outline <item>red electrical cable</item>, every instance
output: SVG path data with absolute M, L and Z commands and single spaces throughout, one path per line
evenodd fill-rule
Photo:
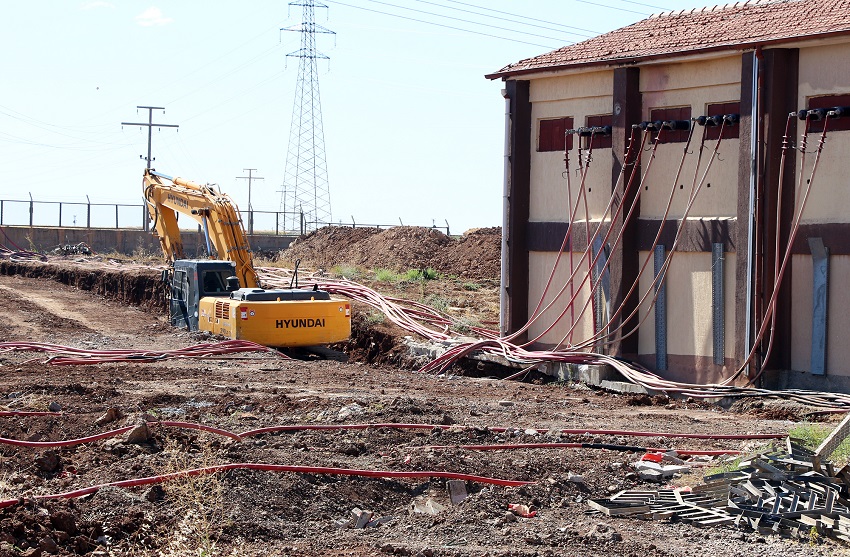
M 0 508 L 10 507 L 28 500 L 42 501 L 44 500 L 77 498 L 94 493 L 105 487 L 127 488 L 162 483 L 187 477 L 201 476 L 239 469 L 255 470 L 282 473 L 289 473 L 350 476 L 376 478 L 396 478 L 409 479 L 432 478 L 461 480 L 507 487 L 517 487 L 534 483 L 530 481 L 510 480 L 458 473 L 439 471 L 387 471 L 287 465 L 280 465 L 256 463 L 231 463 L 181 471 L 168 474 L 111 482 L 56 494 L 37 495 L 24 498 L 0 501 Z
M 0 437 L 0 445 L 8 445 L 35 448 L 45 448 L 74 446 L 84 444 L 118 436 L 133 430 L 138 425 L 132 425 L 80 438 L 55 441 L 37 441 L 19 440 Z M 162 421 L 158 422 L 147 422 L 148 427 L 157 425 L 182 429 L 188 429 L 199 430 L 231 438 L 238 441 L 242 441 L 240 435 L 226 430 L 202 424 L 172 421 Z
M 576 292 L 571 298 L 561 312 L 548 327 L 534 338 L 523 343 L 520 347 L 527 347 L 539 341 L 556 326 L 576 300 L 578 293 Z M 634 177 L 637 173 L 638 166 L 648 133 L 644 133 L 640 151 L 635 161 L 628 186 L 630 191 Z M 660 142 L 661 132 L 654 141 L 651 151 L 650 161 L 642 176 L 642 181 L 650 169 L 655 158 L 655 153 Z M 629 210 L 624 222 L 629 220 L 636 207 L 642 190 L 638 189 Z M 553 300 L 542 310 L 540 314 L 551 308 L 566 288 L 566 284 Z M 601 221 L 592 238 L 588 238 L 587 245 L 591 246 L 598 236 L 602 228 Z M 610 225 L 602 241 L 602 245 L 606 245 L 615 227 Z M 624 207 L 625 203 L 620 203 L 611 218 L 612 222 L 617 219 Z M 615 249 L 622 237 L 622 230 L 621 230 L 612 248 Z M 592 261 L 591 267 L 595 264 L 604 251 L 600 251 Z M 579 266 L 589 253 L 587 248 L 579 261 Z M 567 280 L 572 282 L 576 273 L 572 273 Z M 585 283 L 584 279 L 579 287 Z M 506 340 L 512 339 L 509 335 Z
M 242 439 L 266 433 L 331 430 L 360 430 L 373 428 L 408 429 L 432 430 L 436 428 L 447 430 L 470 430 L 484 428 L 495 433 L 501 433 L 514 430 L 517 428 L 506 427 L 443 425 L 439 424 L 392 423 L 361 423 L 357 424 L 307 424 L 272 426 L 246 431 L 239 434 Z M 736 440 L 777 439 L 786 437 L 786 434 L 711 434 L 677 433 L 645 431 L 592 429 L 551 429 L 563 434 L 580 434 L 626 436 L 682 438 L 718 440 Z M 543 434 L 552 431 L 547 428 L 533 428 L 535 432 Z
M 30 416 L 59 416 L 64 415 L 60 412 L 38 411 L 0 411 L 0 417 L 7 417 Z
M 172 358 L 198 358 L 246 352 L 267 352 L 282 358 L 289 358 L 274 349 L 259 344 L 244 340 L 229 340 L 216 343 L 203 343 L 173 350 L 147 350 L 143 351 L 126 349 L 114 350 L 89 350 L 46 343 L 32 342 L 0 342 L 0 352 L 13 351 L 33 351 L 54 354 L 43 362 L 53 365 L 83 365 L 99 363 L 132 362 L 149 362 Z
M 666 452 L 675 451 L 678 455 L 691 456 L 713 456 L 736 455 L 741 454 L 741 451 L 733 450 L 698 450 L 674 449 L 611 445 L 591 443 L 582 443 L 574 442 L 570 443 L 552 442 L 550 443 L 489 444 L 479 445 L 439 445 L 409 446 L 405 449 L 425 449 L 440 450 L 459 449 L 485 452 L 503 450 L 540 449 L 595 449 L 618 450 L 625 452 Z
M 678 168 L 672 183 L 671 190 L 663 216 L 660 220 L 661 224 L 657 232 L 649 253 L 639 271 L 630 289 L 620 302 L 619 306 L 609 318 L 609 323 L 617 318 L 625 307 L 631 295 L 639 284 L 640 279 L 648 264 L 652 260 L 654 250 L 660 240 L 667 217 L 671 208 L 679 178 L 682 172 L 692 138 L 694 128 L 691 124 L 688 136 Z M 612 330 L 608 327 L 604 332 L 600 330 L 594 333 L 580 345 L 587 348 L 598 341 L 611 336 L 621 330 L 626 321 L 625 319 L 622 325 Z M 592 281 L 590 294 L 588 300 L 592 299 L 602 280 L 602 273 L 609 267 L 611 258 L 607 258 L 595 281 Z M 619 244 L 622 235 L 626 228 L 625 223 L 627 223 L 632 214 L 630 210 L 614 244 L 615 248 Z M 695 172 L 698 172 L 702 152 L 705 140 L 705 128 L 704 130 Z M 580 320 L 589 306 L 586 300 L 579 315 Z M 559 349 L 562 344 L 563 340 L 556 345 L 555 350 Z M 680 227 L 684 226 L 686 219 L 683 217 Z M 696 174 L 693 181 L 696 182 Z
M 570 231 L 578 209 L 578 202 L 571 213 L 566 233 L 552 269 L 535 308 L 527 322 L 515 332 L 505 336 L 503 340 L 508 341 L 514 340 L 529 329 L 533 323 L 559 299 L 567 287 L 566 283 L 550 302 L 541 310 L 546 296 L 553 282 L 556 271 L 565 249 L 568 244 Z M 626 169 L 632 167 L 625 189 L 626 196 L 631 190 L 646 140 L 649 136 L 643 135 L 635 160 L 630 163 L 629 159 L 633 151 L 635 142 L 636 128 L 632 127 L 623 163 L 613 190 L 615 193 L 620 184 L 625 180 Z M 603 223 L 610 210 L 617 196 L 612 194 L 603 213 Z M 612 217 L 612 221 L 618 215 L 623 204 L 619 204 L 616 215 Z M 594 238 L 595 239 L 601 228 L 597 228 Z M 592 241 L 588 241 L 592 246 Z

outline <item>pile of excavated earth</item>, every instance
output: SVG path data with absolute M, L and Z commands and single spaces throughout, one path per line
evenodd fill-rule
M 444 275 L 477 280 L 500 280 L 501 229 L 497 227 L 470 230 L 458 238 L 448 236 L 436 229 L 403 226 L 387 229 L 336 227 L 324 227 L 296 241 L 280 255 L 290 262 L 300 258 L 305 263 L 327 270 L 343 265 L 349 265 L 372 269 L 385 269 L 402 273 L 410 269 L 433 269 Z
M 848 497 L 839 463 L 818 480 L 804 453 L 783 454 L 789 428 L 808 417 L 809 407 L 777 408 L 753 401 L 728 408 L 658 395 L 624 395 L 558 382 L 532 371 L 511 382 L 499 378 L 514 373 L 470 363 L 438 376 L 420 373 L 388 354 L 403 349 L 394 340 L 402 334 L 374 319 L 361 319 L 358 333 L 335 359 L 289 358 L 276 352 L 245 352 L 169 359 L 151 354 L 219 340 L 169 327 L 164 312 L 164 291 L 157 270 L 137 262 L 91 256 L 72 256 L 30 261 L 0 260 L 0 310 L 4 317 L 0 365 L 0 556 L 92 555 L 487 556 L 521 557 L 593 554 L 603 556 L 821 556 L 846 554 L 841 519 Z M 441 293 L 472 312 L 498 276 L 498 230 L 477 231 L 455 240 L 428 229 L 369 231 L 334 228 L 300 240 L 284 256 L 329 269 L 340 264 L 376 269 L 435 268 L 445 278 L 411 286 L 383 285 L 394 294 L 426 299 L 434 283 L 462 284 Z M 129 350 L 136 356 L 66 363 L 51 353 L 14 350 L 35 341 L 90 351 Z M 756 508 L 739 520 L 731 508 L 694 514 L 679 509 L 677 499 L 698 505 L 716 505 L 724 484 L 730 486 L 730 501 Z M 793 497 L 775 498 L 797 484 L 807 486 L 795 503 L 812 517 L 779 519 L 768 512 L 774 507 L 788 513 Z M 712 474 L 711 500 L 699 495 L 705 474 Z

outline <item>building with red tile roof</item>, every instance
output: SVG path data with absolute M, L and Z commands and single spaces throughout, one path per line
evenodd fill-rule
M 493 78 L 523 75 L 544 70 L 550 71 L 591 66 L 633 64 L 654 59 L 711 52 L 740 50 L 762 46 L 776 46 L 805 39 L 820 39 L 850 34 L 850 0 L 749 0 L 723 5 L 661 13 L 633 24 L 557 50 L 510 64 L 486 77 Z
M 850 344 L 843 339 L 850 326 L 850 292 L 837 285 L 850 269 L 850 189 L 844 168 L 850 152 L 850 107 L 850 72 L 850 0 L 793 0 L 789 1 L 752 1 L 659 14 L 588 40 L 510 64 L 485 77 L 504 80 L 506 107 L 506 162 L 503 235 L 503 333 L 519 332 L 534 347 L 604 352 L 638 362 L 665 378 L 692 383 L 728 381 L 777 387 L 796 386 L 844 390 L 850 387 Z

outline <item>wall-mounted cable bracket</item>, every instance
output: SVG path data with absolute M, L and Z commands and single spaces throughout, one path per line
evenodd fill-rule
M 810 372 L 814 375 L 826 375 L 826 354 L 828 326 L 828 301 L 829 249 L 823 245 L 822 238 L 817 237 L 813 238 L 809 237 L 808 241 L 812 257 L 813 281 L 813 298 L 811 360 Z
M 662 371 L 667 370 L 667 342 L 666 297 L 666 281 L 664 277 L 656 281 L 655 287 L 657 295 L 655 303 L 655 347 L 656 371 Z M 664 269 L 665 255 L 665 246 L 660 244 L 656 246 L 654 253 L 654 273 L 656 278 L 661 274 Z

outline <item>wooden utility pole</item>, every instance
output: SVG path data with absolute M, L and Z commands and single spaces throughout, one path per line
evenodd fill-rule
M 249 234 L 253 234 L 253 210 L 251 198 L 252 186 L 252 180 L 263 180 L 263 177 L 256 177 L 252 175 L 252 172 L 258 170 L 254 168 L 245 168 L 242 170 L 248 172 L 248 176 L 236 177 L 238 179 L 248 179 L 248 212 Z
M 147 153 L 147 157 L 140 155 L 146 162 L 146 168 L 151 169 L 151 163 L 154 159 L 152 156 L 152 127 L 158 127 L 179 128 L 179 125 L 154 123 L 152 117 L 153 110 L 162 110 L 164 114 L 164 107 L 142 106 L 137 106 L 137 109 L 146 109 L 149 113 L 148 123 L 140 122 L 135 123 L 131 122 L 122 122 L 121 125 L 130 125 L 144 127 L 148 127 Z M 149 228 L 147 207 L 143 205 L 143 229 L 147 232 Z

